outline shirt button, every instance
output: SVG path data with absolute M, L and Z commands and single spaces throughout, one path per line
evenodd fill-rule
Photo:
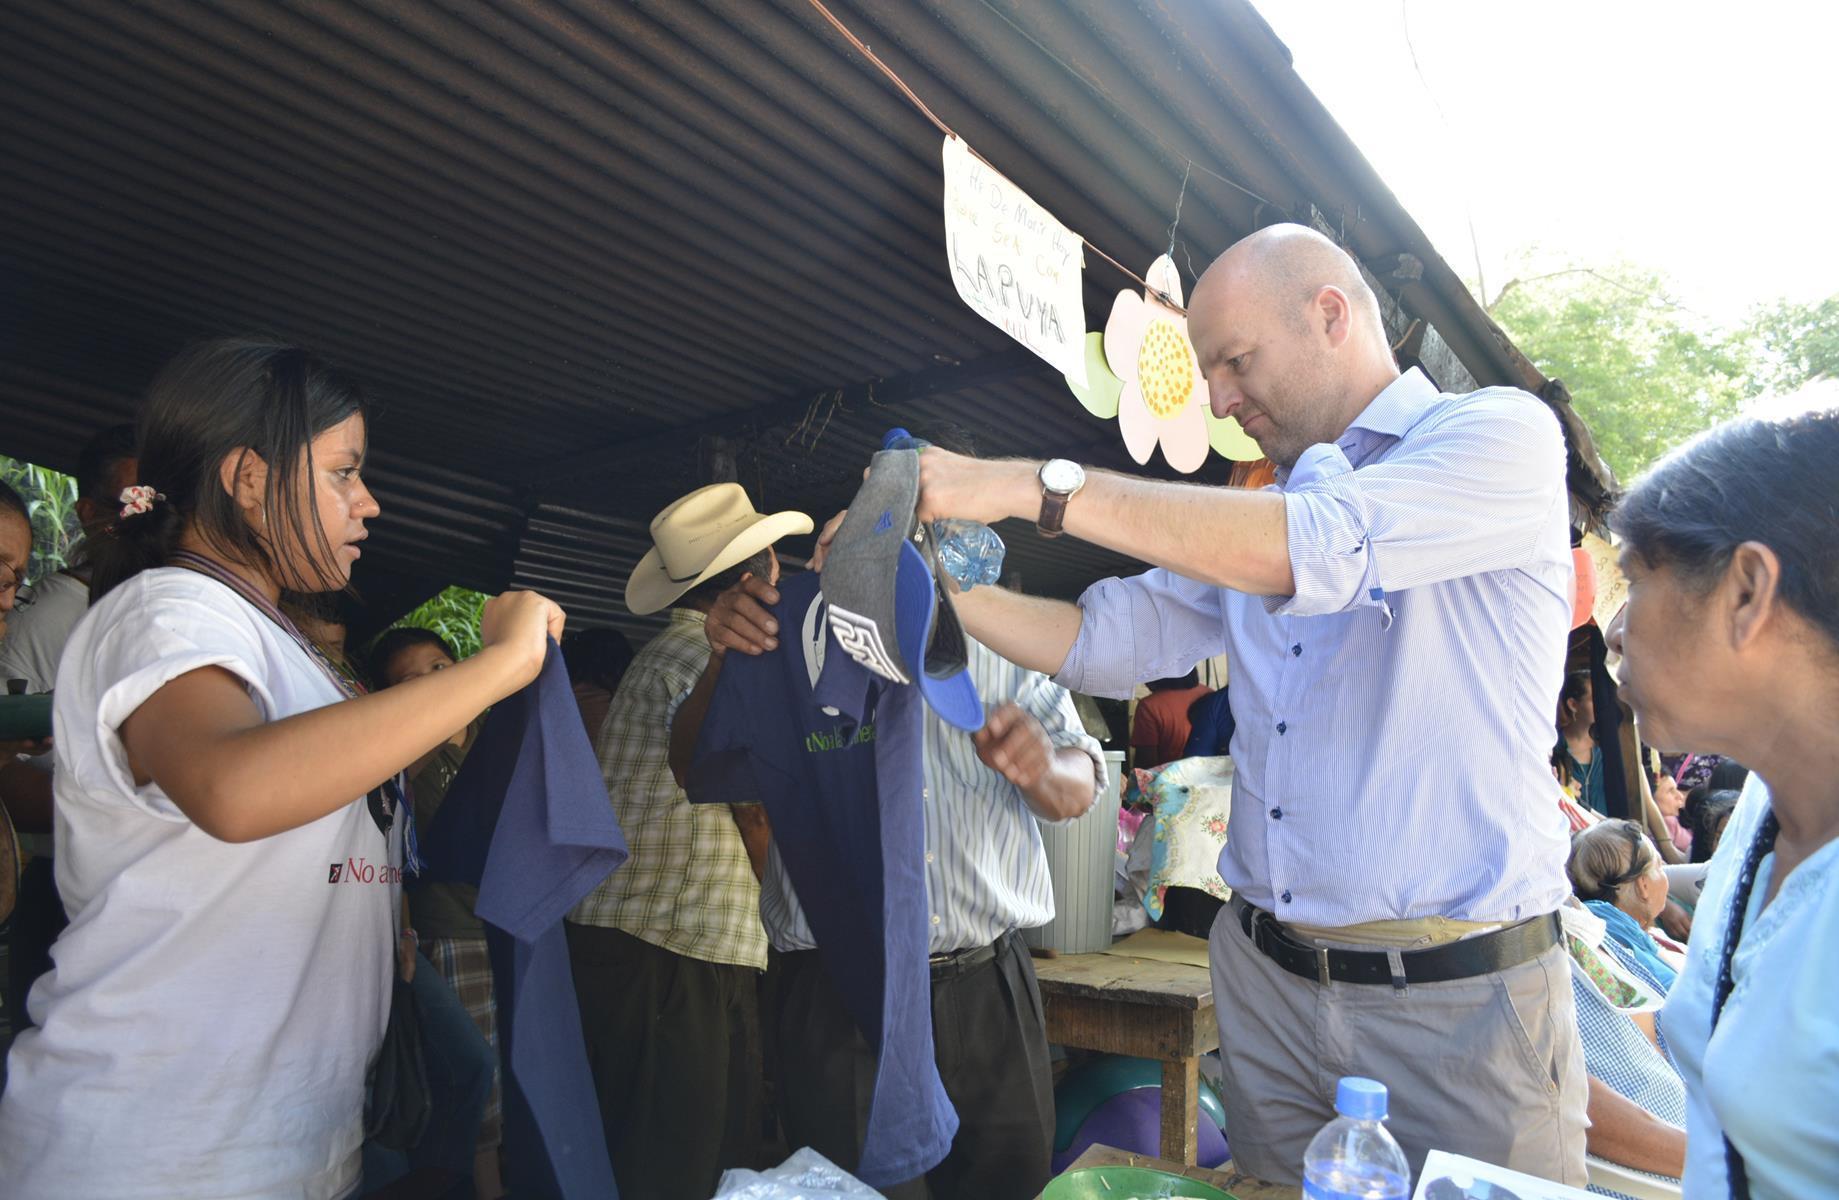
M 1302 647 L 1300 643 L 1292 645 L 1291 652 L 1294 656 L 1300 657 L 1302 653 Z
M 931 924 L 937 926 L 941 924 L 941 919 L 939 915 L 935 914 L 931 916 Z M 1287 892 L 1286 894 L 1286 900 L 1287 898 Z
M 922 789 L 922 799 L 930 799 L 930 793 L 929 789 Z
M 925 854 L 925 862 L 929 864 L 935 862 L 935 855 L 932 851 Z
M 1269 815 L 1274 820 L 1281 820 L 1283 816 L 1283 810 L 1279 807 L 1273 807 L 1270 811 Z
M 1291 903 L 1293 899 L 1291 891 L 1285 890 L 1280 897 L 1281 901 L 1286 904 Z M 934 919 L 936 924 L 937 919 L 936 916 Z
M 1281 736 L 1287 732 L 1287 722 L 1279 722 L 1276 726 L 1276 730 Z

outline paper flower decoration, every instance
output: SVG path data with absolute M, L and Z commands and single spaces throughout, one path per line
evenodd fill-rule
M 1151 288 L 1141 296 L 1127 291 L 1118 293 L 1103 334 L 1103 356 L 1110 372 L 1122 382 L 1115 411 L 1126 447 L 1136 462 L 1146 463 L 1158 445 L 1170 467 L 1190 474 L 1203 464 L 1210 445 L 1226 457 L 1242 461 L 1262 457 L 1254 442 L 1230 419 L 1220 421 L 1211 416 L 1205 382 L 1189 341 L 1186 316 L 1157 297 L 1158 290 L 1179 306 L 1183 301 L 1179 271 L 1166 254 L 1154 261 L 1145 276 Z M 1090 410 L 1099 412 L 1090 399 L 1080 396 Z

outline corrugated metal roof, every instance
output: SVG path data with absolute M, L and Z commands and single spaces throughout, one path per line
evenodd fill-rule
M 385 512 L 365 566 L 494 589 L 514 577 L 565 591 L 585 615 L 609 621 L 650 514 L 697 481 L 695 434 L 723 432 L 761 506 L 803 506 L 820 519 L 846 500 L 872 442 L 887 425 L 943 414 L 972 427 L 990 453 L 1067 454 L 1101 466 L 1129 467 L 1113 429 L 1084 415 L 1044 364 L 1015 361 L 1011 343 L 958 302 L 944 266 L 937 132 L 802 0 L 497 0 L 297 0 L 265 4 L 23 0 L 0 7 L 8 62 L 0 92 L 0 450 L 60 466 L 89 429 L 120 416 L 160 362 L 191 337 L 252 327 L 315 344 L 388 405 L 372 434 Z M 1423 317 L 1476 380 L 1543 387 L 1293 72 L 1285 49 L 1243 0 L 1171 6 L 1143 0 L 940 0 L 831 7 L 950 124 L 1025 189 L 1118 260 L 1140 267 L 1164 247 L 1185 173 L 1177 259 L 1198 266 L 1258 224 L 1293 218 L 1332 227 L 1400 302 L 1401 326 Z M 1010 540 L 1029 589 L 1065 594 L 1124 560 L 1023 535 Z M 1087 320 L 1097 326 L 1126 280 L 1095 259 L 1087 265 Z M 1592 499 L 1602 477 L 1577 423 L 1573 489 Z

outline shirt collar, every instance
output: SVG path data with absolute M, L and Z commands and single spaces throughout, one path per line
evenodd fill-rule
M 1320 443 L 1307 449 L 1294 467 L 1276 470 L 1277 485 L 1285 490 L 1322 477 L 1341 474 L 1364 465 L 1382 446 L 1403 437 L 1442 395 L 1419 368 L 1414 367 L 1400 375 L 1377 394 L 1338 438 L 1329 443 Z
M 1442 395 L 1418 367 L 1413 367 L 1400 375 L 1383 389 L 1350 424 L 1349 431 L 1360 430 L 1395 438 L 1402 437 Z
M 700 610 L 686 606 L 675 606 L 670 611 L 670 621 L 671 625 L 686 624 L 701 627 L 706 623 L 706 614 Z

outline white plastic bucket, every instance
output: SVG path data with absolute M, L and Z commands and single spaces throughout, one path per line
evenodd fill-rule
M 1105 752 L 1107 787 L 1091 810 L 1081 817 L 1063 826 L 1041 827 L 1051 876 L 1056 916 L 1045 926 L 1021 931 L 1029 947 L 1051 949 L 1067 955 L 1103 951 L 1111 946 L 1116 843 L 1124 753 Z

